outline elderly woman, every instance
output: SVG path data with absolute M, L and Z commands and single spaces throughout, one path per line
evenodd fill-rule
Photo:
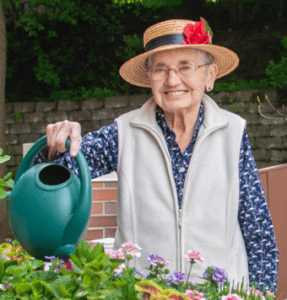
M 237 67 L 239 62 L 238 56 L 230 50 L 220 46 L 212 45 L 212 33 L 206 21 L 203 19 L 199 22 L 184 20 L 171 20 L 159 23 L 147 29 L 144 35 L 145 53 L 132 58 L 121 67 L 120 74 L 129 83 L 144 87 L 151 87 L 153 96 L 139 109 L 127 113 L 116 119 L 114 123 L 88 134 L 82 139 L 79 123 L 67 121 L 59 122 L 47 126 L 47 147 L 37 159 L 42 162 L 45 158 L 66 165 L 78 173 L 73 158 L 80 148 L 86 157 L 93 178 L 115 171 L 118 175 L 118 228 L 116 233 L 114 249 L 118 249 L 123 242 L 131 241 L 142 246 L 142 256 L 133 260 L 134 266 L 143 272 L 149 264 L 145 256 L 152 253 L 157 254 L 170 261 L 168 268 L 172 271 L 180 271 L 188 273 L 189 263 L 183 258 L 189 250 L 200 251 L 205 263 L 194 264 L 191 274 L 191 280 L 201 283 L 201 277 L 207 266 L 213 265 L 226 270 L 230 281 L 241 282 L 243 277 L 245 283 L 257 282 L 259 288 L 266 284 L 268 289 L 277 290 L 278 252 L 272 222 L 246 131 L 246 122 L 239 116 L 222 109 L 204 92 L 212 90 L 216 79 L 229 73 Z M 69 137 L 71 141 L 70 151 L 65 151 L 65 140 Z

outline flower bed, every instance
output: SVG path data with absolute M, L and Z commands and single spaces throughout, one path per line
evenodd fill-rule
M 181 300 L 186 299 L 211 299 L 233 300 L 246 299 L 275 299 L 273 293 L 264 290 L 258 291 L 255 283 L 248 291 L 244 290 L 243 285 L 234 287 L 227 281 L 228 276 L 224 270 L 213 266 L 207 268 L 203 275 L 205 279 L 205 284 L 197 284 L 189 280 L 192 265 L 203 261 L 199 252 L 189 251 L 185 257 L 190 263 L 190 270 L 188 275 L 181 272 L 170 272 L 166 267 L 169 262 L 160 256 L 152 254 L 146 256 L 150 264 L 147 275 L 134 268 L 129 267 L 129 261 L 135 256 L 139 257 L 141 248 L 129 242 L 123 244 L 119 250 L 109 250 L 105 252 L 102 245 L 98 244 L 93 249 L 86 241 L 81 240 L 74 254 L 66 261 L 55 257 L 46 257 L 46 262 L 32 258 L 21 247 L 17 241 L 9 241 L 0 246 L 0 278 L 1 284 L 0 299 L 99 299 L 115 300 L 138 299 L 162 300 L 167 299 Z

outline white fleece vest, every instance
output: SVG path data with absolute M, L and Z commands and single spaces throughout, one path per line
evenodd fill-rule
M 243 132 L 247 122 L 240 117 L 218 107 L 216 103 L 204 93 L 202 100 L 204 107 L 204 120 L 199 132 L 186 176 L 183 193 L 181 226 L 179 226 L 178 201 L 175 183 L 173 177 L 170 155 L 161 129 L 157 124 L 155 114 L 156 104 L 151 97 L 141 108 L 125 114 L 116 119 L 118 127 L 119 146 L 118 169 L 118 190 L 117 213 L 118 227 L 115 239 L 114 249 L 119 249 L 122 243 L 130 241 L 142 247 L 141 258 L 133 258 L 130 265 L 148 274 L 147 268 L 149 263 L 145 256 L 151 254 L 157 254 L 172 262 L 166 266 L 171 271 L 180 271 L 188 274 L 190 265 L 184 257 L 189 250 L 200 251 L 205 263 L 199 262 L 193 265 L 190 279 L 200 284 L 204 282 L 201 278 L 207 266 L 214 266 L 225 269 L 228 274 L 228 280 L 240 282 L 244 276 L 244 282 L 248 284 L 248 265 L 245 245 L 238 221 L 239 193 L 239 164 L 240 148 Z

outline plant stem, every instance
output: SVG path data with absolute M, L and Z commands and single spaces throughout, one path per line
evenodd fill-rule
M 191 262 L 189 271 L 188 276 L 186 283 L 186 289 L 187 287 L 188 281 L 190 276 L 192 265 L 194 263 Z

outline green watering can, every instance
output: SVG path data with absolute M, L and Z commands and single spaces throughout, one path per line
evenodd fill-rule
M 44 259 L 44 256 L 54 256 L 65 257 L 74 252 L 79 240 L 85 236 L 88 227 L 88 223 L 91 210 L 92 197 L 91 178 L 88 166 L 85 157 L 80 150 L 75 159 L 79 169 L 80 181 L 74 173 L 64 166 L 53 163 L 45 163 L 36 165 L 30 168 L 30 166 L 36 154 L 46 145 L 47 137 L 45 136 L 36 142 L 25 156 L 17 172 L 13 190 L 8 192 L 9 204 L 8 210 L 10 226 L 14 236 L 25 250 L 32 256 L 38 259 Z M 66 144 L 66 148 L 70 149 L 70 142 L 67 138 Z

